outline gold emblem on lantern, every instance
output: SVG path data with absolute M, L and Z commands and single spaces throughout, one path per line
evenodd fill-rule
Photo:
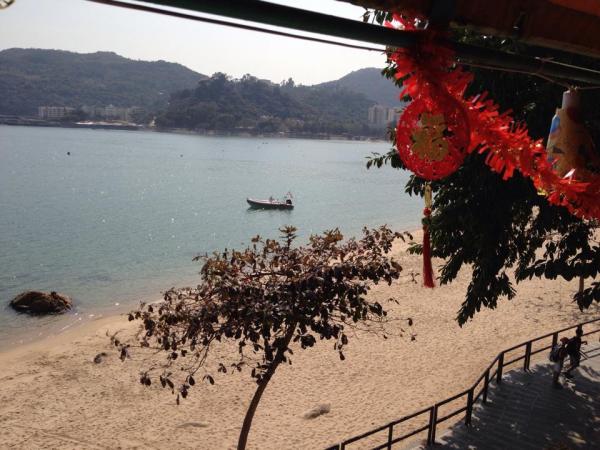
M 434 161 L 440 161 L 444 159 L 448 153 L 448 143 L 445 136 L 447 128 L 443 114 L 432 114 L 424 113 L 420 116 L 419 125 L 413 132 L 412 137 L 413 142 L 412 151 L 422 159 L 428 159 Z

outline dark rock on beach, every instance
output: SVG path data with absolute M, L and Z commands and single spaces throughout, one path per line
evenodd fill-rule
M 18 295 L 10 302 L 10 306 L 17 311 L 34 315 L 55 314 L 59 314 L 71 309 L 72 305 L 72 300 L 67 296 L 53 291 L 51 293 L 36 291 L 28 291 Z
M 96 355 L 93 360 L 94 363 L 99 364 L 103 362 L 104 360 L 108 355 L 106 352 L 101 352 Z

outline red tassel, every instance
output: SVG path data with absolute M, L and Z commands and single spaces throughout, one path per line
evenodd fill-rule
M 426 287 L 433 288 L 434 286 L 433 273 L 431 255 L 430 235 L 429 233 L 428 226 L 424 224 L 423 227 L 424 234 L 423 239 L 423 285 Z M 431 214 L 431 209 L 426 207 L 423 212 L 427 220 Z

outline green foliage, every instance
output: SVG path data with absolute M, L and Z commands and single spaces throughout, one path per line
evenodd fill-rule
M 595 221 L 584 221 L 572 216 L 565 208 L 552 206 L 538 193 L 529 179 L 524 178 L 518 173 L 506 181 L 489 169 L 481 155 L 473 154 L 468 156 L 460 169 L 445 179 L 432 183 L 435 195 L 430 225 L 433 255 L 444 259 L 440 274 L 440 284 L 446 284 L 454 280 L 461 269 L 471 271 L 471 279 L 457 321 L 462 325 L 483 307 L 495 308 L 500 298 L 513 298 L 515 294 L 514 283 L 533 277 L 572 279 L 578 277 L 596 277 L 600 268 L 600 248 L 594 240 L 594 232 L 598 225 Z M 560 105 L 563 87 L 534 76 L 473 68 L 475 80 L 470 89 L 470 95 L 487 91 L 503 110 L 512 110 L 515 118 L 526 123 L 533 138 L 545 138 L 555 109 Z M 540 49 L 528 48 L 505 39 L 476 35 L 464 29 L 454 32 L 457 40 L 508 51 L 543 56 Z M 600 136 L 600 94 L 596 91 L 588 91 L 584 93 L 585 115 L 588 127 L 596 137 Z M 387 155 L 375 154 L 368 158 L 367 167 L 381 167 L 387 164 L 401 169 L 405 168 L 393 148 Z M 575 295 L 574 299 L 581 309 L 589 307 L 592 302 L 600 300 L 600 283 L 594 282 L 592 286 Z M 412 176 L 406 186 L 406 192 L 412 195 L 423 195 L 424 181 Z M 599 70 L 600 62 L 570 55 L 565 61 Z M 382 71 L 386 77 L 393 78 L 395 71 L 391 65 Z M 514 270 L 514 281 L 510 274 Z
M 293 245 L 296 238 L 296 228 L 288 226 L 280 230 L 282 235 L 280 240 L 253 238 L 252 245 L 242 250 L 227 250 L 195 259 L 204 261 L 201 271 L 201 284 L 196 288 L 173 289 L 165 293 L 163 302 L 157 305 L 144 305 L 130 315 L 130 320 L 140 320 L 145 331 L 139 341 L 142 348 L 151 347 L 167 352 L 167 367 L 171 367 L 176 358 L 189 356 L 182 363 L 186 373 L 193 375 L 203 366 L 206 354 L 214 343 L 229 339 L 237 341 L 240 357 L 231 367 L 238 369 L 249 364 L 252 369 L 251 375 L 259 384 L 272 367 L 276 352 L 286 356 L 281 360 L 287 363 L 291 353 L 289 342 L 299 342 L 302 349 L 312 347 L 318 339 L 335 340 L 334 348 L 344 359 L 342 351 L 349 341 L 344 329 L 383 323 L 387 314 L 380 303 L 368 300 L 366 296 L 372 285 L 381 282 L 391 284 L 399 275 L 402 267 L 388 255 L 395 240 L 411 236 L 393 232 L 385 226 L 372 230 L 365 229 L 362 239 L 344 240 L 338 229 L 311 236 L 307 245 L 297 247 Z M 284 338 L 291 329 L 292 337 L 286 343 Z M 184 380 L 182 387 L 189 388 Z M 160 376 L 166 376 L 166 368 Z
M 157 117 L 157 125 L 164 128 L 184 128 L 198 130 L 213 130 L 255 133 L 273 133 L 282 132 L 293 133 L 379 136 L 382 131 L 370 129 L 367 123 L 367 110 L 374 102 L 357 93 L 335 86 L 322 87 L 316 86 L 298 86 L 290 79 L 279 85 L 247 75 L 238 80 L 234 80 L 221 73 L 216 73 L 209 79 L 201 81 L 195 89 L 189 89 L 177 92 L 172 95 L 167 109 Z
M 376 334 L 384 334 L 387 313 L 381 303 L 367 299 L 367 292 L 380 281 L 389 284 L 399 277 L 401 266 L 388 255 L 396 238 L 404 239 L 405 234 L 395 233 L 385 226 L 372 230 L 364 229 L 362 239 L 345 240 L 338 229 L 311 236 L 307 245 L 297 247 L 293 245 L 296 238 L 296 228 L 288 226 L 281 229 L 280 240 L 253 238 L 252 245 L 242 250 L 227 250 L 202 258 L 201 282 L 196 288 L 174 289 L 165 293 L 163 302 L 142 307 L 130 315 L 130 320 L 141 321 L 141 331 L 137 336 L 139 346 L 165 353 L 165 365 L 155 365 L 141 374 L 140 382 L 149 387 L 154 379 L 180 397 L 186 398 L 197 378 L 213 384 L 215 380 L 206 367 L 209 352 L 219 341 L 235 342 L 239 352 L 216 352 L 216 372 L 241 371 L 247 366 L 258 387 L 246 413 L 237 448 L 245 448 L 253 416 L 264 390 L 280 364 L 291 363 L 293 341 L 301 350 L 313 347 L 318 340 L 331 340 L 341 360 L 345 359 L 343 351 L 350 341 L 347 330 L 365 329 Z M 121 360 L 127 359 L 131 346 L 114 339 L 114 344 L 121 349 Z M 413 322 L 409 317 L 407 323 L 410 327 Z
M 141 106 L 145 112 L 143 117 L 135 118 L 139 122 L 149 122 L 156 114 L 158 127 L 224 132 L 271 133 L 282 132 L 303 135 L 336 135 L 381 137 L 382 131 L 368 126 L 368 108 L 377 102 L 398 105 L 393 83 L 380 77 L 377 69 L 363 69 L 349 74 L 339 80 L 312 86 L 297 85 L 291 77 L 279 85 L 247 75 L 238 80 L 233 80 L 219 72 L 210 78 L 192 71 L 180 65 L 164 62 L 133 61 L 109 52 L 82 54 L 63 51 L 28 49 L 8 49 L 0 52 L 0 114 L 21 115 L 36 115 L 38 106 L 106 106 L 110 104 L 119 107 Z M 70 119 L 84 118 L 80 113 Z
M 138 106 L 151 110 L 165 107 L 171 92 L 196 85 L 198 81 L 206 77 L 178 64 L 161 61 L 156 62 L 138 61 L 127 59 L 110 52 L 99 52 L 88 54 L 80 54 L 65 51 L 16 48 L 0 51 L 0 114 L 36 115 L 38 106 L 105 106 L 110 104 L 122 107 Z

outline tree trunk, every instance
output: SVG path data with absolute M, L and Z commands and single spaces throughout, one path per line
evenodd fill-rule
M 275 358 L 258 385 L 247 411 L 243 423 L 238 442 L 237 450 L 245 450 L 249 433 L 254 415 L 261 398 L 268 384 L 275 372 L 277 368 L 282 361 L 286 350 L 293 336 L 296 327 L 296 323 L 292 323 L 287 331 L 284 340 L 283 347 L 277 351 Z
M 579 279 L 579 294 L 582 294 L 584 290 L 584 277 L 582 274 Z

